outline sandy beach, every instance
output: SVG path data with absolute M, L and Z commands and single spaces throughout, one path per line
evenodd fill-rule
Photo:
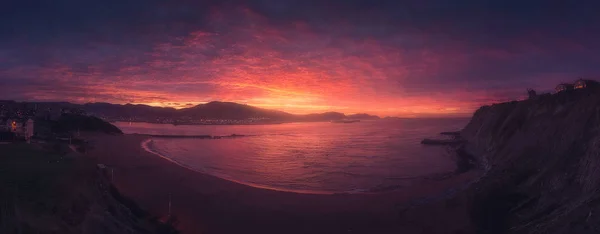
M 172 197 L 172 214 L 178 218 L 177 226 L 184 234 L 207 233 L 474 233 L 468 216 L 466 198 L 460 191 L 456 195 L 446 196 L 458 187 L 463 187 L 480 175 L 480 171 L 472 171 L 441 180 L 429 180 L 425 183 L 396 191 L 371 194 L 338 194 L 330 195 L 302 194 L 255 188 L 221 179 L 184 168 L 142 149 L 139 145 L 149 137 L 137 135 L 85 135 L 94 147 L 86 155 L 114 169 L 113 183 L 125 195 L 136 201 L 141 207 L 158 216 L 166 216 L 168 212 L 168 199 Z M 416 206 L 408 206 L 420 201 L 430 201 Z M 434 199 L 441 197 L 451 197 L 448 199 Z

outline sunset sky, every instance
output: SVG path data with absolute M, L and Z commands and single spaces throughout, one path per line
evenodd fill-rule
M 21 101 L 48 101 L 136 103 L 180 108 L 210 101 L 231 101 L 296 113 L 335 111 L 350 113 L 364 112 L 385 116 L 445 116 L 468 115 L 483 104 L 522 98 L 527 87 L 549 92 L 559 82 L 574 80 L 578 77 L 600 78 L 600 1 L 519 1 L 331 0 L 217 0 L 213 1 L 171 0 L 98 0 L 14 1 L 0 5 L 0 99 L 13 99 Z

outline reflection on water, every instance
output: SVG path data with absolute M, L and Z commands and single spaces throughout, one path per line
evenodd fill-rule
M 116 123 L 124 132 L 160 135 L 229 135 L 233 134 L 252 135 L 247 137 L 225 139 L 153 138 L 152 150 L 187 167 L 223 178 L 269 188 L 294 191 L 335 192 L 378 190 L 407 186 L 415 182 L 414 178 L 432 174 L 452 171 L 456 166 L 443 147 L 429 147 L 420 145 L 420 139 L 439 135 L 440 131 L 458 130 L 466 124 L 467 119 L 407 119 L 405 120 L 390 120 L 370 121 L 348 124 L 320 123 L 297 123 L 273 125 L 213 126 L 179 126 L 141 123 Z

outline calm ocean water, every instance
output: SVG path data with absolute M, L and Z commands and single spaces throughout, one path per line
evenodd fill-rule
M 295 123 L 272 125 L 237 125 L 217 126 L 213 125 L 179 126 L 161 124 L 133 123 L 120 122 L 115 124 L 126 133 L 137 133 L 159 135 L 217 135 L 222 136 L 234 134 L 251 135 L 246 137 L 221 139 L 167 138 L 154 137 L 146 146 L 149 150 L 168 158 L 183 166 L 208 174 L 253 186 L 288 191 L 315 193 L 323 193 L 377 191 L 407 187 L 414 183 L 418 183 L 418 179 L 428 175 L 451 172 L 455 169 L 455 163 L 444 147 L 424 146 L 419 143 L 422 139 L 428 137 L 439 137 L 439 132 L 458 130 L 465 126 L 469 119 L 405 119 L 393 120 L 366 121 L 348 124 L 322 122 L 318 123 Z

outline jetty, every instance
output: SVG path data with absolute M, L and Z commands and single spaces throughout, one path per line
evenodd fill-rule
M 245 135 L 235 134 L 219 136 L 207 135 L 166 135 L 146 134 L 137 134 L 139 135 L 151 137 L 156 138 L 186 138 L 205 139 L 214 139 L 233 138 L 253 136 L 255 135 Z
M 461 139 L 432 139 L 426 138 L 421 141 L 421 144 L 428 145 L 458 145 L 464 143 L 465 141 Z

